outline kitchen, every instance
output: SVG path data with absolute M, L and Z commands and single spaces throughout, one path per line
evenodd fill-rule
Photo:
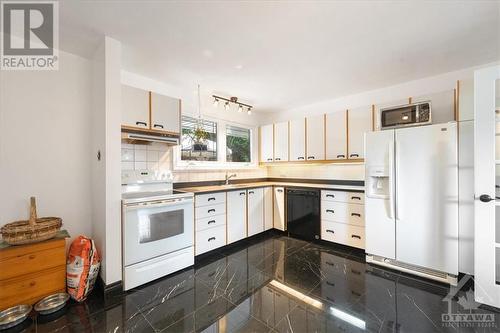
M 15 330 L 156 331 L 188 332 L 201 331 L 446 331 L 454 328 L 496 330 L 499 323 L 500 243 L 496 225 L 499 150 L 496 138 L 500 99 L 498 37 L 500 2 L 359 3 L 293 2 L 185 2 L 104 2 L 99 4 L 78 1 L 57 3 L 57 70 L 0 70 L 0 171 L 6 175 L 0 202 L 0 224 L 6 226 L 1 245 L 0 311 L 26 303 L 29 310 Z M 101 264 L 95 287 L 81 300 L 74 298 L 51 316 L 37 311 L 37 302 L 51 294 L 69 292 L 69 262 L 73 241 L 81 234 L 93 241 Z M 61 217 L 63 237 L 22 245 L 8 245 L 8 224 L 30 216 L 29 197 L 36 197 L 35 215 Z M 403 23 L 416 15 L 437 30 L 434 35 L 425 25 L 410 28 Z M 452 316 L 471 313 L 485 317 L 473 323 Z M 14 271 L 12 262 L 29 263 Z M 57 241 L 58 247 L 39 248 Z M 43 259 L 58 251 L 57 259 Z

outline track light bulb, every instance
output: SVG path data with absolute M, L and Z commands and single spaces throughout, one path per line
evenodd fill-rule
M 215 98 L 214 101 L 213 106 L 216 107 L 217 107 L 219 103 L 219 99 Z
M 251 109 L 252 108 L 248 108 L 247 113 L 249 115 L 251 115 L 252 114 Z
M 242 112 L 243 110 L 243 109 L 242 105 L 239 105 L 238 112 Z
M 230 107 L 229 102 L 226 101 L 225 104 L 224 108 L 225 106 L 225 110 L 229 110 Z

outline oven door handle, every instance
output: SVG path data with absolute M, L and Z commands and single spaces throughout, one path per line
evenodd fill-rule
M 183 205 L 187 204 L 192 203 L 193 200 L 188 198 L 189 199 L 172 199 L 159 201 L 155 201 L 150 203 L 141 203 L 125 204 L 126 209 L 128 210 L 145 209 L 161 207 L 165 207 Z

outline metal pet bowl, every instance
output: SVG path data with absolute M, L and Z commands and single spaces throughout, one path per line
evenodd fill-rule
M 18 305 L 4 310 L 0 312 L 0 330 L 8 329 L 17 325 L 21 323 L 26 320 L 32 308 L 31 305 L 24 304 L 22 305 Z
M 47 315 L 55 312 L 63 308 L 68 300 L 70 296 L 66 293 L 57 293 L 48 296 L 37 302 L 34 308 L 39 314 L 43 315 Z

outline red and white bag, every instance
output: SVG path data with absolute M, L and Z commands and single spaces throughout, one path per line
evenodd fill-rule
M 92 290 L 98 275 L 100 264 L 100 259 L 93 240 L 80 234 L 72 243 L 70 247 L 67 259 L 67 286 L 68 294 L 75 300 L 79 302 L 83 301 Z

